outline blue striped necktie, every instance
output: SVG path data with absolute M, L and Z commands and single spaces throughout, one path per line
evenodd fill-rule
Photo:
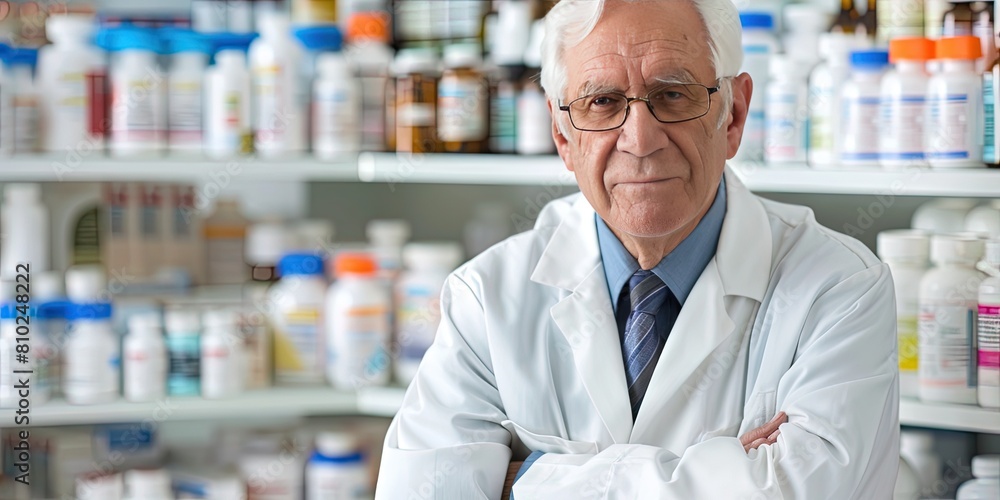
M 654 325 L 657 313 L 670 292 L 662 280 L 650 271 L 638 270 L 629 280 L 631 311 L 626 321 L 623 339 L 623 354 L 627 385 L 634 420 L 644 396 L 660 353 L 664 344 Z

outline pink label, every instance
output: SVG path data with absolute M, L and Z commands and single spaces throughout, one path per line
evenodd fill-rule
M 978 353 L 978 364 L 980 368 L 992 368 L 996 369 L 1000 368 L 1000 351 L 986 351 L 980 350 Z
M 1000 306 L 989 306 L 980 304 L 978 307 L 979 315 L 1000 315 Z

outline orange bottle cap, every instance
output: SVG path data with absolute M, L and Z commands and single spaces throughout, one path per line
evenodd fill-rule
M 936 49 L 936 58 L 941 59 L 964 60 L 974 60 L 982 57 L 982 46 L 981 41 L 978 37 L 972 36 L 958 36 L 938 39 Z
M 894 63 L 901 60 L 918 61 L 927 61 L 935 58 L 936 48 L 935 42 L 929 39 L 921 37 L 904 37 L 894 39 L 890 41 L 889 49 L 890 61 Z
M 348 41 L 353 42 L 359 40 L 375 40 L 388 43 L 391 39 L 389 28 L 389 17 L 387 13 L 379 11 L 373 12 L 359 12 L 350 16 L 347 23 L 347 37 Z
M 377 270 L 377 265 L 373 257 L 366 253 L 358 253 L 343 253 L 338 255 L 335 260 L 335 273 L 338 278 L 346 274 L 363 275 L 373 275 Z

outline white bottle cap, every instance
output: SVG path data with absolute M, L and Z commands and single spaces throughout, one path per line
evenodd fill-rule
M 126 493 L 126 498 L 134 500 L 167 500 L 172 498 L 171 487 L 171 482 L 169 474 L 165 469 L 133 469 L 124 472 L 124 477 Z
M 173 309 L 165 311 L 165 322 L 167 333 L 196 333 L 200 331 L 200 318 L 196 311 L 188 309 Z
M 411 74 L 434 74 L 438 73 L 438 63 L 436 54 L 432 49 L 424 48 L 407 48 L 399 51 L 393 64 L 394 73 L 398 76 L 403 76 Z
M 55 43 L 75 42 L 88 43 L 95 32 L 97 27 L 93 16 L 74 14 L 62 14 L 49 16 L 46 20 L 46 36 Z
M 880 232 L 877 236 L 877 253 L 882 260 L 901 260 L 925 263 L 929 260 L 930 246 L 930 235 L 924 231 L 916 230 L 891 230 Z
M 128 325 L 130 333 L 159 333 L 162 326 L 161 318 L 159 313 L 150 311 L 138 313 L 131 315 L 128 320 Z
M 203 316 L 203 323 L 206 330 L 213 329 L 230 329 L 235 328 L 238 320 L 237 314 L 235 311 L 226 309 L 217 309 L 205 312 Z
M 68 298 L 73 302 L 78 303 L 95 303 L 107 300 L 107 282 L 103 268 L 96 265 L 72 266 L 66 273 L 66 289 Z
M 785 22 L 784 26 L 792 32 L 821 33 L 826 32 L 832 21 L 832 17 L 827 9 L 814 4 L 804 3 L 806 4 L 790 4 L 784 7 L 783 11 Z
M 544 20 L 537 20 L 532 24 L 530 38 L 524 54 L 524 62 L 527 67 L 534 68 L 540 68 L 542 56 L 542 45 L 545 35 L 545 27 Z
M 355 454 L 358 450 L 356 441 L 351 435 L 341 432 L 322 432 L 317 435 L 316 442 L 316 448 L 323 456 L 330 457 L 342 457 Z
M 32 300 L 42 302 L 59 298 L 64 296 L 63 292 L 64 280 L 63 276 L 60 272 L 54 271 L 47 271 L 43 272 L 32 273 L 30 289 Z
M 385 219 L 383 220 L 373 220 L 368 223 L 366 229 L 366 234 L 369 240 L 376 246 L 402 246 L 410 236 L 411 232 L 409 223 L 405 220 L 391 219 Z
M 973 235 L 955 233 L 957 234 L 940 234 L 932 236 L 931 245 L 931 259 L 935 264 L 952 263 L 960 263 L 973 265 L 982 259 L 984 251 L 984 241 Z
M 852 34 L 840 33 L 822 33 L 819 38 L 819 53 L 823 59 L 835 65 L 846 66 L 850 64 L 850 52 L 858 47 L 857 37 Z
M 478 44 L 468 43 L 448 45 L 444 50 L 444 64 L 446 68 L 477 68 L 482 65 L 482 60 Z
M 930 432 L 905 430 L 900 433 L 900 446 L 902 450 L 909 450 L 915 452 L 929 451 L 933 449 L 934 443 L 934 437 Z
M 4 187 L 3 196 L 4 203 L 22 204 L 23 203 L 34 203 L 39 201 L 41 197 L 41 185 L 33 183 L 13 183 L 8 184 Z
M 912 229 L 919 229 L 934 233 L 950 233 L 964 229 L 965 219 L 968 213 L 975 205 L 974 200 L 955 198 L 945 198 L 932 200 L 921 205 L 914 213 L 911 224 Z
M 294 234 L 280 222 L 263 222 L 251 225 L 247 229 L 245 251 L 246 262 L 252 265 L 263 265 L 276 266 L 282 256 L 288 252 L 294 245 L 292 241 Z
M 462 255 L 462 248 L 460 244 L 455 242 L 423 242 L 419 243 L 411 243 L 404 246 L 402 256 L 406 269 L 420 270 L 451 272 L 461 263 Z
M 985 246 L 983 261 L 998 270 L 1000 270 L 1000 238 L 985 241 Z
M 981 205 L 971 210 L 967 215 L 965 221 L 965 231 L 977 233 L 990 237 L 1000 237 L 1000 200 L 994 200 L 989 203 Z
M 1000 478 L 1000 455 L 980 455 L 973 458 L 972 463 L 972 473 L 975 478 Z
M 287 14 L 275 11 L 262 12 L 258 20 L 258 24 L 259 30 L 262 36 L 268 38 L 278 38 L 290 36 L 291 30 L 291 22 L 290 18 Z

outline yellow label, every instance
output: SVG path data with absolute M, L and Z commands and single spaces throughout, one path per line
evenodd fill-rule
M 900 372 L 916 372 L 918 369 L 918 342 L 917 325 L 918 321 L 916 316 L 904 316 L 898 318 L 897 323 L 898 352 L 899 368 Z

